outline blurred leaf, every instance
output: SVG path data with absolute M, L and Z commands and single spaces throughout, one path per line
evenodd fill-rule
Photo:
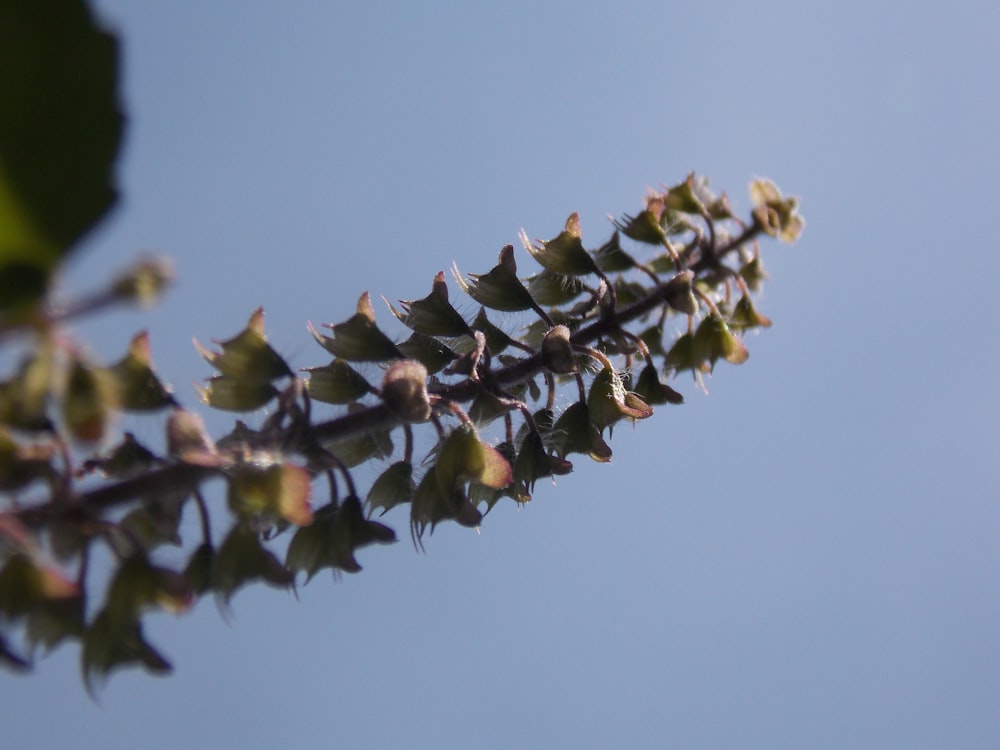
M 144 331 L 133 337 L 127 354 L 117 363 L 109 368 L 109 372 L 115 382 L 119 404 L 121 408 L 134 411 L 151 411 L 177 405 L 174 398 L 157 376 L 152 365 L 148 332 Z
M 294 583 L 294 574 L 283 566 L 273 553 L 263 547 L 257 534 L 237 522 L 217 551 L 212 564 L 212 588 L 227 604 L 238 589 L 252 581 L 261 580 L 275 587 L 286 588 Z
M 116 668 L 126 666 L 141 666 L 153 674 L 165 674 L 172 670 L 170 663 L 144 639 L 142 624 L 138 621 L 124 622 L 115 621 L 105 610 L 98 614 L 94 621 L 87 629 L 83 638 L 82 661 L 83 679 L 89 693 L 94 691 L 94 678 L 103 678 Z
M 212 570 L 215 558 L 215 549 L 211 544 L 203 543 L 197 547 L 192 554 L 184 571 L 184 575 L 193 593 L 200 596 L 210 590 L 212 586 Z
M 280 518 L 295 525 L 307 525 L 312 522 L 313 516 L 309 502 L 311 491 L 311 478 L 304 468 L 289 463 L 281 463 L 262 467 L 252 464 L 240 464 L 230 470 L 227 496 L 230 509 L 241 518 L 252 520 L 259 518 L 272 519 Z
M 154 565 L 144 553 L 138 552 L 121 561 L 113 577 L 108 592 L 104 611 L 115 625 L 137 622 L 143 610 L 153 606 L 174 612 L 186 611 L 192 603 L 192 593 L 187 581 L 183 575 L 168 568 Z
M 200 400 L 209 406 L 221 410 L 242 412 L 255 411 L 270 402 L 278 393 L 277 388 L 267 381 L 247 380 L 226 375 L 218 375 L 207 379 L 204 386 L 196 386 Z
M 114 36 L 99 29 L 83 0 L 37 2 L 0 0 L 0 96 L 4 114 L 0 121 L 0 292 L 0 310 L 31 303 L 45 289 L 45 280 L 57 262 L 114 204 L 113 170 L 124 123 L 117 101 L 118 45 Z
M 750 195 L 755 207 L 753 213 L 756 222 L 768 236 L 778 237 L 781 241 L 789 243 L 796 241 L 804 228 L 806 222 L 798 213 L 798 199 L 793 197 L 784 198 L 775 184 L 768 179 L 757 179 L 750 184 Z
M 187 488 L 163 487 L 158 494 L 144 498 L 139 506 L 125 515 L 118 524 L 119 534 L 112 535 L 119 553 L 128 554 L 134 551 L 149 551 L 162 544 L 181 545 L 179 530 L 183 506 L 190 494 Z M 133 550 L 135 542 L 141 543 L 141 550 Z
M 728 316 L 728 325 L 733 329 L 740 331 L 748 330 L 759 327 L 769 327 L 773 324 L 769 318 L 759 313 L 750 298 L 744 294 L 739 300 L 735 306 L 732 313 Z
M 162 258 L 149 258 L 143 260 L 112 281 L 111 292 L 117 298 L 124 301 L 131 301 L 143 307 L 149 307 L 158 300 L 167 286 L 173 280 L 173 271 L 169 260 Z
M 696 192 L 695 174 L 690 173 L 685 180 L 668 189 L 664 197 L 664 206 L 674 211 L 701 216 L 705 213 L 705 207 Z
M 121 441 L 108 454 L 88 461 L 86 465 L 88 470 L 99 469 L 105 476 L 120 479 L 137 475 L 149 469 L 159 462 L 157 456 L 139 442 L 131 432 L 125 432 Z
M 353 573 L 359 572 L 361 568 L 354 555 L 355 550 L 375 542 L 388 543 L 396 541 L 395 533 L 384 524 L 364 518 L 359 498 L 350 495 L 338 506 L 331 504 L 318 510 L 313 524 L 298 530 L 288 548 L 287 559 L 288 568 L 293 572 L 304 571 L 309 581 L 320 569 L 328 568 Z
M 47 415 L 47 407 L 52 391 L 53 375 L 55 371 L 51 343 L 46 339 L 38 343 L 33 353 L 23 361 L 15 377 L 0 384 L 0 423 L 25 431 L 49 431 L 53 426 Z
M 291 377 L 293 373 L 282 357 L 268 344 L 264 329 L 264 308 L 257 308 L 249 318 L 247 326 L 236 336 L 225 341 L 217 342 L 221 348 L 221 352 L 212 352 L 206 349 L 195 339 L 194 344 L 200 355 L 223 375 L 235 383 L 250 385 L 262 385 L 282 377 Z
M 166 428 L 167 449 L 169 454 L 187 463 L 209 466 L 220 465 L 221 458 L 214 442 L 209 435 L 201 415 L 196 412 L 185 409 L 175 409 L 168 418 Z
M 118 395 L 114 379 L 106 370 L 97 367 L 76 355 L 71 361 L 65 389 L 62 399 L 62 417 L 73 438 L 82 442 L 96 442 L 103 438 L 118 406 Z
M 53 479 L 57 473 L 52 463 L 56 448 L 50 443 L 23 446 L 16 442 L 5 428 L 0 427 L 0 491 L 8 492 L 20 489 L 39 479 Z

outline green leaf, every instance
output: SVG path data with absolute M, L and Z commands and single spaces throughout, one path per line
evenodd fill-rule
M 98 28 L 83 0 L 36 1 L 0 0 L 0 132 L 0 291 L 0 310 L 33 302 L 45 288 L 45 280 L 60 258 L 109 210 L 116 200 L 113 170 L 121 139 L 123 119 L 118 102 L 118 44 L 114 36 Z

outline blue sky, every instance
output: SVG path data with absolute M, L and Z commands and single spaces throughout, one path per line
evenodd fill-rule
M 576 461 L 574 474 L 540 486 L 528 507 L 497 506 L 481 531 L 439 527 L 420 556 L 405 542 L 360 553 L 364 573 L 333 583 L 322 574 L 294 598 L 263 587 L 240 592 L 225 620 L 208 601 L 184 618 L 151 617 L 149 637 L 172 658 L 177 672 L 166 680 L 128 672 L 113 676 L 95 706 L 80 687 L 76 649 L 57 650 L 31 678 L 1 677 L 0 718 L 9 747 L 121 744 L 150 748 L 218 746 L 484 747 L 884 748 L 991 747 L 1000 743 L 1000 514 L 997 463 L 1000 398 L 995 390 L 998 256 L 989 239 L 1000 164 L 996 3 L 782 2 L 734 3 L 215 3 L 100 0 L 102 15 L 123 34 L 129 131 L 121 172 L 125 200 L 68 270 L 66 292 L 86 289 L 139 253 L 154 250 L 173 257 L 180 280 L 159 308 L 92 320 L 78 329 L 102 358 L 117 359 L 133 331 L 149 328 L 156 362 L 183 398 L 208 371 L 189 341 L 231 336 L 263 304 L 271 341 L 298 367 L 327 363 L 304 324 L 344 320 L 364 289 L 391 299 L 423 297 L 439 269 L 485 272 L 522 226 L 533 237 L 553 236 L 571 211 L 579 211 L 588 245 L 607 238 L 607 215 L 636 211 L 647 187 L 703 172 L 745 212 L 749 179 L 762 174 L 801 199 L 808 226 L 797 246 L 765 245 L 770 281 L 760 305 L 776 325 L 750 341 L 751 359 L 741 367 L 718 367 L 705 397 L 682 381 L 688 403 L 614 435 L 611 466 Z M 135 428 L 151 440 L 159 428 L 149 421 Z M 406 516 L 389 517 L 405 539 Z

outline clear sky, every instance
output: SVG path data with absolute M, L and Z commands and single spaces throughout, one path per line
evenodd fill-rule
M 323 574 L 293 597 L 261 586 L 238 594 L 227 619 L 207 600 L 186 617 L 149 617 L 148 635 L 175 663 L 173 677 L 116 673 L 94 704 L 81 689 L 76 648 L 58 650 L 29 678 L 0 675 L 0 723 L 5 748 L 130 747 L 725 748 L 983 748 L 1000 746 L 1000 419 L 997 284 L 1000 262 L 989 236 L 996 211 L 1000 121 L 1000 5 L 994 2 L 548 2 L 466 3 L 224 2 L 100 0 L 102 15 L 123 34 L 129 131 L 120 178 L 126 199 L 66 275 L 66 290 L 82 291 L 144 250 L 172 256 L 180 281 L 158 309 L 97 319 L 79 328 L 100 356 L 115 360 L 134 331 L 149 328 L 159 370 L 192 403 L 192 383 L 210 373 L 189 342 L 231 336 L 263 304 L 271 341 L 298 367 L 327 363 L 304 324 L 345 320 L 364 289 L 391 299 L 423 297 L 439 269 L 486 272 L 523 226 L 532 237 L 554 236 L 570 211 L 580 211 L 585 241 L 597 245 L 610 232 L 606 216 L 637 210 L 647 187 L 703 172 L 745 212 L 749 179 L 765 175 L 801 199 L 808 226 L 797 246 L 765 245 L 770 281 L 760 306 L 776 325 L 750 341 L 751 359 L 739 368 L 719 365 L 706 397 L 682 380 L 688 403 L 615 433 L 610 467 L 584 461 L 555 487 L 541 481 L 529 506 L 498 505 L 479 534 L 450 525 L 438 529 L 420 556 L 407 541 L 359 554 L 365 572 L 333 582 Z M 406 539 L 406 514 L 388 516 Z M 152 420 L 139 426 L 140 437 L 158 434 Z

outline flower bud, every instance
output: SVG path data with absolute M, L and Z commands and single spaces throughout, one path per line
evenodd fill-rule
M 423 364 L 414 360 L 397 360 L 389 366 L 383 379 L 381 395 L 384 402 L 391 411 L 407 422 L 423 422 L 431 417 L 431 409 L 427 388 L 427 371 Z

